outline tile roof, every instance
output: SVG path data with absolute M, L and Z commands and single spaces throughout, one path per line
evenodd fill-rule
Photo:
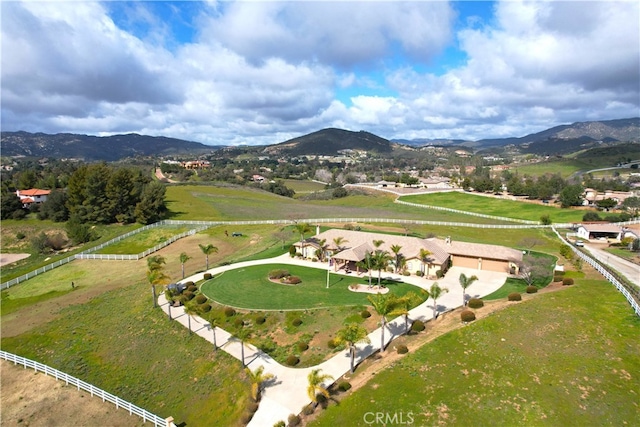
M 34 189 L 30 189 L 26 190 L 18 190 L 20 196 L 26 196 L 30 197 L 37 196 L 49 195 L 51 191 L 50 190 Z

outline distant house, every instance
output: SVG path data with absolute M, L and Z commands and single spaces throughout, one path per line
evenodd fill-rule
M 256 174 L 254 174 L 253 176 L 252 174 L 251 180 L 255 182 L 262 183 L 266 181 L 266 179 L 264 176 Z
M 589 224 L 581 224 L 577 229 L 577 234 L 578 238 L 586 240 L 607 239 L 618 240 L 622 240 L 623 229 L 615 224 L 605 223 L 593 223 Z
M 32 204 L 37 204 L 45 202 L 47 198 L 51 192 L 50 190 L 34 189 L 29 189 L 27 190 L 17 190 L 16 194 L 20 199 L 24 207 L 28 207 Z
M 600 192 L 594 189 L 590 188 L 586 188 L 583 193 L 584 205 L 595 205 L 599 201 L 607 199 L 613 199 L 619 204 L 623 203 L 626 199 L 633 196 L 633 193 L 631 192 L 608 190 Z
M 445 272 L 449 266 L 469 268 L 480 270 L 513 273 L 517 274 L 523 258 L 522 251 L 496 245 L 481 244 L 462 242 L 452 242 L 450 238 L 445 240 L 433 238 L 425 239 L 414 237 L 382 234 L 338 229 L 331 229 L 305 240 L 294 244 L 299 254 L 306 258 L 317 258 L 317 251 L 322 249 L 326 258 L 331 260 L 335 270 L 344 269 L 355 271 L 362 271 L 358 264 L 365 259 L 366 252 L 373 253 L 379 249 L 387 252 L 393 256 L 392 245 L 401 247 L 399 252 L 404 258 L 406 271 L 413 273 L 419 271 L 424 272 L 425 276 L 435 276 L 438 270 Z M 429 255 L 421 260 L 420 253 L 428 250 Z M 372 243 L 377 240 L 384 241 L 378 248 Z M 339 238 L 343 241 L 338 248 L 334 242 Z

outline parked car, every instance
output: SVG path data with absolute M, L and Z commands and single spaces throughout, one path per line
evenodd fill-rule
M 584 247 L 584 242 L 582 240 L 578 240 L 575 242 L 575 246 L 580 247 Z

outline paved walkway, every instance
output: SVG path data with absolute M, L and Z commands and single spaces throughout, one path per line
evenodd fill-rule
M 640 286 L 640 265 L 635 264 L 627 260 L 610 253 L 605 250 L 608 244 L 590 243 L 586 243 L 585 248 L 591 255 L 594 258 L 602 264 L 608 265 L 626 277 L 629 281 L 637 286 Z
M 310 401 L 307 395 L 307 375 L 313 369 L 321 369 L 323 374 L 329 374 L 336 380 L 350 370 L 350 358 L 347 350 L 342 351 L 326 361 L 316 366 L 307 368 L 292 368 L 281 365 L 265 353 L 249 344 L 244 344 L 244 361 L 250 369 L 255 370 L 263 365 L 265 373 L 271 373 L 276 377 L 266 384 L 258 410 L 248 426 L 271 426 L 281 420 L 286 421 L 290 414 L 298 414 Z M 469 297 L 481 297 L 489 294 L 500 288 L 504 283 L 508 274 L 453 267 L 438 282 L 440 286 L 448 288 L 449 292 L 438 299 L 436 308 L 438 313 L 449 311 L 461 306 L 463 292 L 458 280 L 461 273 L 478 276 L 479 280 L 466 290 Z M 216 343 L 223 350 L 239 360 L 243 357 L 240 342 L 229 333 L 218 327 L 211 330 L 210 325 L 200 317 L 186 315 L 183 307 L 169 307 L 163 293 L 158 299 L 162 309 L 174 319 L 186 327 L 190 325 L 194 333 L 213 343 L 215 334 Z M 328 269 L 327 264 L 302 260 L 285 254 L 275 258 L 243 262 L 211 269 L 206 272 L 216 275 L 228 270 L 255 265 L 276 263 L 302 265 L 312 268 Z M 357 365 L 380 348 L 382 330 L 378 329 L 368 334 L 371 344 L 357 344 L 356 363 Z M 387 324 L 385 334 L 385 346 L 404 333 L 404 317 L 400 316 Z M 411 310 L 409 317 L 411 321 L 419 319 L 425 321 L 433 318 L 433 300 L 429 299 L 419 306 Z M 383 272 L 383 278 L 397 279 L 427 289 L 431 286 L 434 281 L 414 276 L 404 276 Z M 183 280 L 196 282 L 203 279 L 204 271 Z

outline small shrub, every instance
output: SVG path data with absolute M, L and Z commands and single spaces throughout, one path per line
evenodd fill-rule
M 301 279 L 299 277 L 295 276 L 290 276 L 284 279 L 283 278 L 283 282 L 289 284 L 297 284 L 301 283 Z
M 352 387 L 350 383 L 346 381 L 343 381 L 338 384 L 338 389 L 343 392 L 345 392 L 349 390 Z
M 194 294 L 197 290 L 198 289 L 197 286 L 196 286 L 192 284 L 193 285 L 189 285 L 186 289 L 187 291 L 194 292 Z
M 293 245 L 291 245 L 288 251 L 291 258 L 295 257 L 297 251 L 295 246 Z
M 308 416 L 309 415 L 313 414 L 315 409 L 313 404 L 307 404 L 303 409 L 303 414 Z
M 408 349 L 407 346 L 402 344 L 403 345 L 398 345 L 396 348 L 397 353 L 400 354 L 404 354 L 408 353 Z
M 225 316 L 227 317 L 231 317 L 235 315 L 236 313 L 235 309 L 234 309 L 231 307 L 225 307 L 224 312 Z
M 526 291 L 527 294 L 531 294 L 536 293 L 538 292 L 538 288 L 536 286 L 530 285 L 532 286 L 527 286 Z
M 420 332 L 424 330 L 425 328 L 425 327 L 424 323 L 420 320 L 415 320 L 417 321 L 414 321 L 411 327 L 411 331 L 416 332 Z
M 204 295 L 202 294 L 198 294 L 195 299 L 197 304 L 202 304 L 206 302 L 208 298 Z
M 276 270 L 271 270 L 268 275 L 269 279 L 275 280 L 283 278 L 289 276 L 289 272 L 287 270 L 283 269 L 274 269 Z
M 424 275 L 424 272 L 420 270 L 419 270 L 415 272 L 416 276 L 421 277 L 425 276 Z
M 253 413 L 254 413 L 258 410 L 259 404 L 259 403 L 254 401 L 250 401 L 247 406 L 247 408 L 248 412 Z
M 476 317 L 474 312 L 470 310 L 463 310 L 460 314 L 461 320 L 464 322 L 470 322 L 476 320 Z
M 563 284 L 563 286 L 569 286 L 574 284 L 574 279 L 572 278 L 563 278 L 562 282 Z
M 191 291 L 186 291 L 182 293 L 183 301 L 188 301 L 192 300 L 195 296 L 195 294 Z
M 265 323 L 266 319 L 267 318 L 263 315 L 257 315 L 254 320 L 256 324 L 258 324 L 260 325 Z
M 371 317 L 371 313 L 367 310 L 363 310 L 360 314 L 363 319 L 367 319 L 367 318 Z
M 553 278 L 553 282 L 561 282 L 563 281 L 563 277 L 558 275 L 555 275 Z
M 410 276 L 410 272 L 406 270 L 402 272 L 403 276 Z
M 283 421 L 281 420 L 277 422 L 272 426 L 275 427 L 286 427 L 286 423 Z
M 210 273 L 205 273 L 203 277 L 204 277 L 204 280 L 210 280 L 212 278 L 212 274 Z
M 436 272 L 436 276 L 439 280 L 440 279 L 444 276 L 444 273 L 441 271 L 443 270 L 437 270 Z
M 468 306 L 469 308 L 473 308 L 475 309 L 480 308 L 484 306 L 484 303 L 482 299 L 477 298 L 473 298 L 468 301 Z
M 16 239 L 19 240 L 23 240 L 26 236 L 23 232 L 18 232 L 16 235 Z
M 309 347 L 309 345 L 307 343 L 303 342 L 299 342 L 297 345 L 298 350 L 301 352 L 306 351 Z
M 331 349 L 335 349 L 337 347 L 337 343 L 332 339 L 330 339 L 327 343 L 328 348 Z
M 312 262 L 318 262 L 318 258 L 314 257 L 312 258 Z
M 212 307 L 209 303 L 202 303 L 204 304 L 200 304 L 198 310 L 202 313 L 206 313 L 210 311 L 211 311 Z
M 301 420 L 299 416 L 295 414 L 290 414 L 288 418 L 288 426 L 291 427 L 297 427 L 300 423 Z
M 298 364 L 299 363 L 299 359 L 297 356 L 293 355 L 289 355 L 286 360 L 286 364 L 290 366 L 294 366 Z
M 234 325 L 237 327 L 243 327 L 244 325 L 244 320 L 241 318 L 239 317 L 234 320 Z
M 294 320 L 293 318 L 292 325 L 296 326 L 296 327 L 301 325 L 303 323 L 301 319 L 299 318 L 295 318 Z
M 508 294 L 508 301 L 521 301 L 521 294 L 516 292 L 515 292 Z
M 185 282 L 184 284 L 186 287 L 193 286 L 196 284 L 192 281 L 187 281 L 189 282 Z

